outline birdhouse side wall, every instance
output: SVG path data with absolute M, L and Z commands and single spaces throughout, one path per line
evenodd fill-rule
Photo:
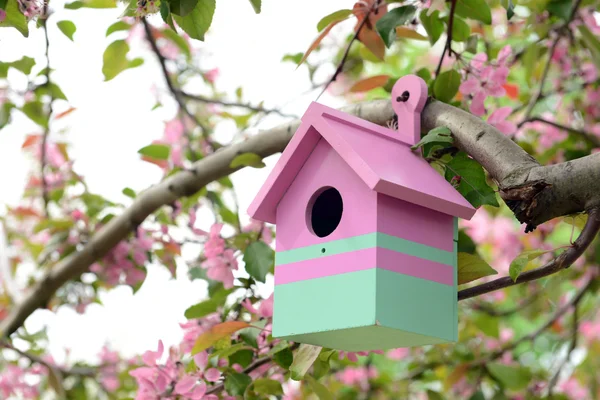
M 277 210 L 277 225 L 276 248 L 278 252 L 290 250 L 313 245 L 323 244 L 376 231 L 376 213 L 377 194 L 369 189 L 359 177 L 323 138 L 318 143 L 278 205 Z M 309 204 L 317 192 L 328 187 L 333 187 L 340 193 L 343 204 L 343 210 L 339 224 L 329 236 L 319 237 L 310 230 L 310 216 L 307 212 Z

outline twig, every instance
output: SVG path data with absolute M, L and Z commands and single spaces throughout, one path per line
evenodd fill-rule
M 449 58 L 452 54 L 451 41 L 452 43 L 453 26 L 455 11 L 457 0 L 452 0 L 451 5 L 448 24 L 447 38 L 435 72 L 436 79 L 440 74 L 444 58 L 447 49 Z
M 581 233 L 573 245 L 551 261 L 539 268 L 521 274 L 515 282 L 511 277 L 502 277 L 489 282 L 458 291 L 458 301 L 463 300 L 508 287 L 542 278 L 560 271 L 567 268 L 581 256 L 597 235 L 600 230 L 600 209 L 594 208 L 589 211 L 586 223 Z
M 577 346 L 578 330 L 579 325 L 578 314 L 579 314 L 578 309 L 579 302 L 581 299 L 580 297 L 573 305 L 574 308 L 572 317 L 572 321 L 571 338 L 568 350 L 566 356 L 561 363 L 550 381 L 548 385 L 548 397 L 552 399 L 552 392 L 559 379 L 561 371 L 570 360 L 572 352 L 574 351 Z
M 590 288 L 595 279 L 596 278 L 591 278 L 576 294 L 569 302 L 560 308 L 541 326 L 536 330 L 512 342 L 507 344 L 497 351 L 493 353 L 488 357 L 471 364 L 469 364 L 469 367 L 483 366 L 489 362 L 498 359 L 505 353 L 514 349 L 524 342 L 535 340 L 538 336 L 550 327 L 560 318 L 575 305 L 579 303 L 585 294 Z
M 179 91 L 182 96 L 190 99 L 196 101 L 204 103 L 212 104 L 216 104 L 228 107 L 238 107 L 247 109 L 255 112 L 272 113 L 277 114 L 283 117 L 298 118 L 296 115 L 288 114 L 284 113 L 278 109 L 268 109 L 264 107 L 260 106 L 254 106 L 250 104 L 235 102 L 221 100 L 209 98 L 203 96 L 191 94 L 183 91 Z
M 37 363 L 51 370 L 58 376 L 75 376 L 94 377 L 96 374 L 96 370 L 93 368 L 80 367 L 76 367 L 68 369 L 64 369 L 57 366 L 45 360 L 38 356 L 21 350 L 15 347 L 7 341 L 0 341 L 0 347 L 2 347 L 11 350 L 15 352 L 21 356 L 28 359 L 34 363 Z
M 548 59 L 543 71 L 538 88 L 533 96 L 532 96 L 525 113 L 523 120 L 527 120 L 529 119 L 534 108 L 543 92 L 543 87 L 548 76 L 554 53 L 557 46 L 561 38 L 561 31 L 568 29 L 568 26 L 574 17 L 582 1 L 583 0 L 576 0 L 569 16 L 565 22 L 557 31 L 557 36 L 554 40 L 551 46 Z
M 512 308 L 504 310 L 495 310 L 492 306 L 485 304 L 475 304 L 471 306 L 473 310 L 477 311 L 482 312 L 490 316 L 497 317 L 504 317 L 512 315 L 517 313 L 534 303 L 537 299 L 541 291 L 539 291 L 526 298 L 516 306 Z
M 266 356 L 258 359 L 253 362 L 241 372 L 247 374 L 264 365 L 272 361 L 274 357 L 270 356 Z M 214 386 L 207 391 L 206 394 L 211 394 L 220 393 L 224 388 L 224 383 L 221 383 Z M 299 347 L 299 343 L 295 343 L 288 348 L 292 351 Z
M 52 105 L 54 98 L 51 90 L 48 91 L 50 97 L 46 125 L 42 136 L 40 162 L 40 175 L 42 190 L 42 197 L 44 205 L 44 212 L 46 217 L 49 217 L 49 213 L 48 209 L 49 201 L 48 186 L 45 175 L 45 168 L 47 161 L 47 147 L 48 137 L 50 133 L 50 120 L 53 110 Z M 44 2 L 43 12 L 41 21 L 44 33 L 45 41 L 45 52 L 46 64 L 45 74 L 46 80 L 45 84 L 49 89 L 51 84 L 50 77 L 49 39 L 47 26 L 48 12 L 48 2 Z
M 570 132 L 578 135 L 585 139 L 591 143 L 596 147 L 600 147 L 600 137 L 594 135 L 590 133 L 580 130 L 572 128 L 538 117 L 533 117 L 520 123 L 519 125 L 522 125 L 527 122 L 540 122 L 568 132 Z
M 342 71 L 348 56 L 351 48 L 353 44 L 357 39 L 362 29 L 367 22 L 373 10 L 372 8 L 369 8 L 366 13 L 363 20 L 360 23 L 355 33 L 348 44 L 343 55 L 343 56 L 334 73 L 324 86 L 322 90 L 315 100 L 318 101 L 319 99 L 331 84 L 336 80 L 338 76 Z M 376 9 L 379 5 L 379 0 L 373 4 Z
M 143 24 L 147 40 L 157 57 L 168 88 L 179 106 L 179 109 L 191 119 L 202 131 L 203 138 L 208 141 L 208 129 L 187 107 L 179 89 L 175 87 L 168 70 L 166 66 L 166 59 L 160 51 L 154 38 L 150 24 L 145 19 L 141 19 L 142 24 Z M 193 159 L 196 160 L 199 159 L 191 147 L 192 139 L 188 131 L 187 135 L 188 139 L 189 149 Z

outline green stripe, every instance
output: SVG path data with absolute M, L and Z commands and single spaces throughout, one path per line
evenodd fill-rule
M 273 336 L 279 338 L 283 337 L 294 341 L 350 351 L 393 348 L 437 343 L 455 340 L 457 329 L 456 314 L 452 311 L 457 304 L 455 287 L 379 269 L 366 270 L 275 286 L 275 291 Z
M 308 246 L 276 253 L 275 260 L 276 266 L 328 256 L 370 248 L 379 247 L 403 253 L 424 259 L 448 265 L 453 266 L 456 255 L 452 252 L 425 245 L 378 232 L 342 239 L 321 244 Z
M 454 241 L 458 241 L 458 229 L 459 231 L 458 222 L 458 217 L 453 217 L 453 223 L 454 237 Z

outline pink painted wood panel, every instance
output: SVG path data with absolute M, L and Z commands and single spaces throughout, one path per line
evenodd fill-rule
M 382 194 L 378 194 L 377 199 L 377 231 L 386 234 L 452 252 L 454 248 L 453 234 L 454 230 L 453 217 L 449 215 L 432 210 L 398 199 Z
M 375 247 L 334 255 L 277 266 L 275 270 L 275 286 L 294 282 L 371 269 L 376 267 L 398 273 L 432 281 L 451 286 L 454 284 L 454 276 L 453 267 L 432 261 L 419 258 L 383 248 Z
M 276 248 L 278 252 L 316 244 L 320 244 L 376 231 L 377 214 L 376 210 L 377 194 L 369 189 L 357 175 L 325 140 L 320 140 L 302 168 L 293 181 L 277 207 L 277 235 Z M 309 231 L 307 221 L 307 206 L 314 193 L 326 186 L 332 186 L 340 192 L 343 203 L 343 211 L 341 220 L 335 231 L 328 236 L 320 238 Z

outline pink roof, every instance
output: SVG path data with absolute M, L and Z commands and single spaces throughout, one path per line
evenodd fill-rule
M 412 132 L 404 134 L 375 124 L 332 108 L 313 102 L 304 115 L 300 126 L 247 211 L 255 219 L 276 224 L 276 207 L 321 138 L 325 139 L 366 184 L 372 190 L 437 211 L 466 219 L 470 219 L 476 211 L 463 196 L 420 156 L 420 152 L 413 152 L 410 148 L 414 140 Z M 403 131 L 403 122 L 399 121 L 399 130 Z

